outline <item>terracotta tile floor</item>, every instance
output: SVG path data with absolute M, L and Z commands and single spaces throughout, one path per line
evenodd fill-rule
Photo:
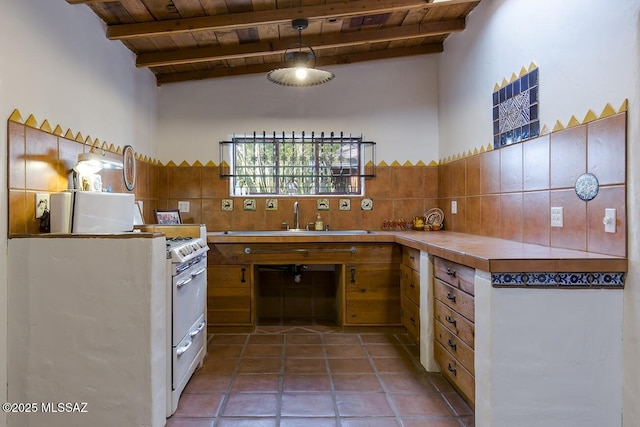
M 337 328 L 328 326 L 260 326 L 253 334 L 214 334 L 209 336 L 208 353 L 203 367 L 194 374 L 181 397 L 177 411 L 167 422 L 167 427 L 464 427 L 474 426 L 473 412 L 440 374 L 428 373 L 419 365 L 417 346 L 411 343 L 406 334 L 381 331 L 369 331 L 365 333 L 340 332 Z

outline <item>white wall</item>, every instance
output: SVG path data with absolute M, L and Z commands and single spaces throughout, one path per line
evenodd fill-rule
M 131 144 L 135 150 L 146 155 L 155 156 L 154 138 L 157 88 L 152 74 L 147 70 L 135 69 L 133 54 L 120 43 L 108 41 L 105 36 L 103 25 L 89 8 L 83 5 L 73 6 L 63 1 L 37 0 L 3 1 L 0 17 L 0 87 L 0 164 L 4 170 L 0 174 L 0 218 L 0 401 L 6 401 L 7 276 L 7 191 L 6 172 L 7 134 L 6 121 L 13 110 L 17 107 L 25 117 L 33 113 L 40 125 L 46 118 L 53 127 L 58 124 L 77 133 L 121 146 Z M 7 423 L 4 414 L 0 412 L 0 427 Z
M 260 132 L 323 132 L 335 131 L 356 134 L 377 142 L 377 161 L 398 162 L 423 160 L 427 162 L 438 159 L 437 64 L 439 54 L 329 68 L 336 73 L 335 79 L 327 84 L 306 88 L 283 87 L 270 82 L 261 74 L 163 85 L 160 91 L 158 130 L 159 160 L 164 163 L 171 160 L 178 164 L 185 160 L 191 165 L 194 161 L 219 163 L 218 141 L 225 140 L 233 133 Z
M 629 99 L 628 116 L 628 190 L 627 194 L 628 212 L 629 272 L 624 293 L 623 393 L 624 403 L 624 426 L 640 426 L 640 367 L 637 363 L 640 357 L 640 244 L 640 201 L 637 194 L 640 189 L 640 101 L 640 55 L 639 38 L 640 0 L 611 0 L 605 4 L 596 0 L 537 0 L 484 0 L 470 15 L 466 32 L 448 37 L 440 63 L 439 109 L 440 149 L 442 157 L 459 153 L 492 142 L 491 97 L 494 86 L 533 61 L 540 67 L 540 121 L 552 128 L 557 119 L 566 125 L 572 114 L 582 121 L 589 108 L 599 114 L 607 102 L 617 110 L 625 99 Z

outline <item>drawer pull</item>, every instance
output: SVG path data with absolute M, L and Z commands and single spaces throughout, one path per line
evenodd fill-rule
M 456 320 L 452 319 L 451 316 L 447 315 L 446 317 L 446 321 L 451 324 L 455 327 L 456 325 Z
M 356 282 L 355 277 L 356 273 L 356 269 L 355 268 L 351 268 L 350 270 L 351 278 L 351 283 L 355 283 Z
M 241 283 L 245 283 L 246 281 L 245 277 L 246 269 L 247 268 L 242 268 L 241 271 Z
M 456 296 L 451 294 L 452 293 L 447 293 L 446 299 L 450 300 L 455 303 L 456 301 Z
M 412 261 L 415 260 L 415 257 L 412 255 L 409 256 L 409 257 Z
M 451 366 L 450 362 L 447 367 L 448 371 L 452 373 L 455 377 L 457 374 L 457 370 Z
M 415 325 L 416 321 L 414 318 L 414 317 L 410 317 L 409 321 L 410 320 L 413 324 L 414 323 Z
M 449 347 L 454 351 L 458 350 L 457 349 L 457 345 L 454 343 L 449 339 L 447 344 L 448 344 Z
M 412 289 L 415 289 L 415 285 L 412 283 L 408 286 Z
M 447 275 L 448 275 L 454 278 L 456 277 L 456 271 L 455 269 L 453 270 L 449 268 L 447 268 Z

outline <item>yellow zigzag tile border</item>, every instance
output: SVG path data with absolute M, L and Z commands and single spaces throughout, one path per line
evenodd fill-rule
M 88 134 L 85 138 L 81 132 L 75 133 L 69 128 L 65 131 L 59 124 L 52 128 L 47 118 L 40 125 L 33 114 L 29 115 L 25 121 L 19 110 L 15 109 L 9 117 L 9 121 L 22 124 L 63 138 L 93 147 L 97 147 L 101 149 L 112 153 L 119 154 L 123 154 L 123 147 L 117 146 L 105 142 L 101 142 L 98 138 L 92 139 Z M 149 163 L 157 165 L 162 165 L 158 161 L 147 156 L 144 156 L 139 153 L 135 153 L 136 159 Z
M 106 142 L 101 143 L 96 137 L 93 141 L 89 135 L 85 139 L 79 131 L 75 136 L 71 129 L 64 130 L 59 124 L 53 129 L 46 118 L 39 127 L 34 115 L 29 115 L 26 122 L 17 108 L 9 117 L 9 121 L 19 123 L 59 136 L 114 153 L 123 154 L 123 148 Z M 617 110 L 613 108 L 611 104 L 607 103 L 599 115 L 589 108 L 582 121 L 578 120 L 573 114 L 569 119 L 566 126 L 558 119 L 550 131 L 548 125 L 542 125 L 540 136 L 588 123 L 592 121 L 627 111 L 628 107 L 628 99 L 625 99 Z M 421 159 L 414 164 L 408 160 L 402 164 L 396 160 L 389 164 L 383 160 L 378 163 L 378 167 L 390 166 L 395 167 L 431 167 L 452 162 L 493 150 L 493 144 L 489 143 L 485 146 L 443 158 L 438 161 L 432 160 L 426 165 Z M 178 167 L 216 167 L 217 165 L 211 160 L 204 164 L 197 160 L 192 164 L 183 161 L 178 165 L 171 160 L 165 165 L 155 159 L 135 153 L 136 159 L 152 164 L 161 166 Z M 532 62 L 528 70 L 524 66 L 520 72 L 521 76 L 538 67 Z M 504 78 L 502 86 L 511 83 Z M 511 78 L 511 82 L 518 78 L 514 73 Z M 223 161 L 219 166 L 228 167 L 227 163 Z M 501 89 L 496 83 L 496 90 Z M 372 166 L 370 162 L 365 166 Z
M 589 109 L 585 115 L 582 121 L 578 120 L 573 114 L 569 119 L 566 126 L 559 120 L 556 121 L 550 132 L 549 128 L 546 124 L 542 126 L 540 136 L 581 125 L 619 113 L 626 112 L 628 108 L 628 99 L 625 99 L 617 110 L 609 103 L 606 104 L 599 116 L 593 110 Z M 489 143 L 486 147 L 481 147 L 479 151 L 477 147 L 472 154 L 471 151 L 447 157 L 440 160 L 439 164 L 445 164 L 481 153 L 493 150 L 493 144 Z

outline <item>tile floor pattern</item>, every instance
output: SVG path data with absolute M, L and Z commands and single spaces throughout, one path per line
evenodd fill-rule
M 411 342 L 405 333 L 376 332 L 358 333 L 340 332 L 336 327 L 320 326 L 260 326 L 253 334 L 214 334 L 209 336 L 208 353 L 203 367 L 196 372 L 185 389 L 176 412 L 167 422 L 167 427 L 466 427 L 475 425 L 473 411 L 452 388 L 440 374 L 428 373 L 419 365 L 417 346 Z

